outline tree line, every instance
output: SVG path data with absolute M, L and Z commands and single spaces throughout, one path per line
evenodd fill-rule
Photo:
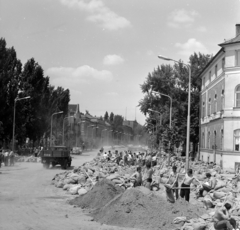
M 10 147 L 9 145 L 12 140 L 13 128 L 13 124 L 14 102 L 16 98 L 18 99 L 29 96 L 31 97 L 26 100 L 16 100 L 16 106 L 15 139 L 20 146 L 26 142 L 26 138 L 30 138 L 33 142 L 40 141 L 42 137 L 49 137 L 50 133 L 51 115 L 56 112 L 63 111 L 63 115 L 59 116 L 56 116 L 55 121 L 52 125 L 56 126 L 63 117 L 67 114 L 68 108 L 68 104 L 70 100 L 70 91 L 61 87 L 55 87 L 50 84 L 48 76 L 44 76 L 44 72 L 41 66 L 32 58 L 30 59 L 23 65 L 17 57 L 14 47 L 8 48 L 5 39 L 1 37 L 0 42 L 0 103 L 1 107 L 0 112 L 0 145 L 5 145 L 5 147 Z

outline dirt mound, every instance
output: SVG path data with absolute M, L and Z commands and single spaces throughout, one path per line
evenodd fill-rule
M 115 186 L 115 184 L 109 180 L 105 179 L 102 180 L 96 183 L 92 190 L 85 194 L 75 198 L 69 202 L 70 204 L 79 206 L 82 208 L 94 209 L 98 209 L 104 206 L 105 205 L 115 197 L 120 194 L 123 193 L 124 190 L 118 186 Z
M 133 188 L 127 190 L 121 195 L 117 197 L 106 205 L 106 206 L 93 213 L 92 214 L 95 220 L 105 224 L 118 226 L 125 227 L 131 227 L 147 229 L 161 229 L 161 230 L 174 228 L 173 221 L 174 218 L 184 216 L 188 218 L 186 219 L 196 218 L 204 213 L 205 209 L 192 205 L 183 201 L 178 201 L 174 204 L 171 204 L 161 197 L 157 196 L 152 193 L 148 194 L 144 193 L 138 189 Z

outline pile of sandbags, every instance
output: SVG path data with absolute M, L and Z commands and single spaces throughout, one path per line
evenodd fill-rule
M 59 174 L 56 174 L 52 181 L 53 184 L 57 187 L 67 191 L 71 194 L 75 195 L 76 194 L 84 194 L 88 191 L 91 190 L 98 180 L 105 178 L 111 181 L 116 185 L 120 186 L 126 189 L 133 186 L 133 183 L 129 179 L 130 175 L 136 170 L 136 166 L 120 166 L 115 163 L 107 162 L 104 158 L 98 157 L 89 162 L 86 163 L 81 166 L 75 168 L 71 171 L 66 171 Z

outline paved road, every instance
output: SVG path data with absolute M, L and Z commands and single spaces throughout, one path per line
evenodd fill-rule
M 68 204 L 67 200 L 74 197 L 74 196 L 66 194 L 66 192 L 51 185 L 51 181 L 55 174 L 62 172 L 61 168 L 57 166 L 52 169 L 44 169 L 41 163 L 37 163 L 21 162 L 12 167 L 6 167 L 0 168 L 0 230 L 78 230 L 76 229 L 89 230 L 97 229 L 104 230 L 114 230 L 127 229 L 117 227 L 102 225 L 93 221 L 92 218 L 84 214 L 82 210 Z M 90 161 L 98 153 L 94 151 L 82 154 L 81 156 L 74 156 L 72 163 L 73 167 L 82 165 L 85 162 Z

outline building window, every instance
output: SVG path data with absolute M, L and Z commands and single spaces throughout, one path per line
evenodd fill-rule
M 221 110 L 225 109 L 224 108 L 224 89 L 222 89 L 221 96 Z
M 240 145 L 240 129 L 236 130 L 234 132 L 234 150 L 236 151 L 240 151 L 240 147 L 239 149 Z
M 215 65 L 215 77 L 217 77 L 217 71 L 218 67 L 219 66 Z
M 209 84 L 211 81 L 211 71 L 209 71 Z
M 222 58 L 222 71 L 224 71 L 225 65 L 225 58 Z
M 205 84 L 205 77 L 203 77 L 202 84 L 204 90 Z
M 236 107 L 240 107 L 240 86 L 239 84 L 236 88 L 235 94 L 236 96 L 235 95 L 236 99 Z
M 222 128 L 221 131 L 221 150 L 223 150 L 223 144 L 224 136 L 224 132 Z
M 205 136 L 203 131 L 202 136 L 202 148 L 205 148 Z
M 209 130 L 208 135 L 208 149 L 210 149 L 211 148 L 210 143 L 211 134 Z
M 208 105 L 208 115 L 211 115 L 211 98 L 209 98 Z
M 235 66 L 240 66 L 240 50 L 235 50 Z
M 217 93 L 215 93 L 214 102 L 214 111 L 216 114 L 217 110 Z
M 203 102 L 202 107 L 202 118 L 206 117 L 205 116 L 205 102 Z

